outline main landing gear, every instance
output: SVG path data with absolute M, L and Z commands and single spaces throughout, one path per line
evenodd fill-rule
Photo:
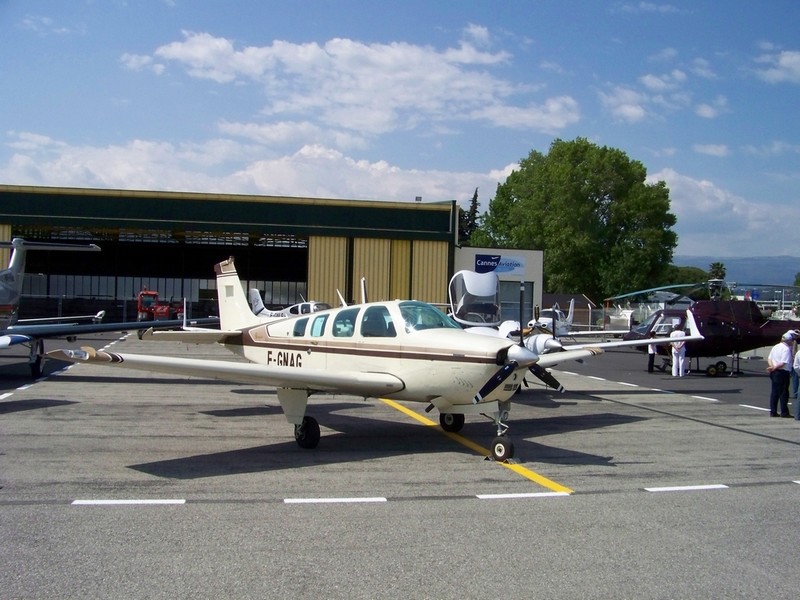
M 512 458 L 514 454 L 514 445 L 511 439 L 506 433 L 508 427 L 504 422 L 508 417 L 508 410 L 499 408 L 491 416 L 484 413 L 480 413 L 494 420 L 497 427 L 497 436 L 493 439 L 490 449 L 492 458 L 498 462 L 503 462 Z M 455 433 L 461 430 L 465 422 L 465 415 L 457 413 L 440 413 L 439 420 L 441 426 L 444 431 Z
M 295 425 L 294 432 L 295 440 L 301 448 L 308 449 L 316 448 L 320 440 L 321 435 L 319 425 L 316 419 L 309 416 L 305 416 L 300 424 Z
M 44 341 L 41 339 L 31 341 L 29 361 L 30 372 L 33 379 L 39 379 L 42 375 L 42 367 L 44 351 Z

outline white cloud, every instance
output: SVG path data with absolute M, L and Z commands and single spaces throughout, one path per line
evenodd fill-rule
M 796 83 L 800 83 L 800 51 L 782 51 L 775 54 L 764 54 L 757 59 L 757 62 L 769 65 L 766 69 L 756 69 L 757 76 L 768 83 L 779 83 L 783 82 Z
M 372 161 L 358 159 L 320 144 L 304 146 L 295 153 L 265 157 L 262 147 L 218 139 L 199 144 L 174 144 L 144 140 L 135 140 L 124 145 L 96 146 L 72 146 L 47 137 L 26 133 L 17 133 L 13 142 L 17 152 L 6 165 L 0 166 L 0 181 L 12 181 L 19 184 L 128 189 L 168 190 L 409 201 L 421 194 L 426 200 L 463 200 L 470 197 L 476 186 L 486 191 L 487 199 L 510 172 L 510 167 L 486 173 L 404 169 L 380 160 Z
M 701 154 L 719 157 L 724 157 L 729 155 L 729 148 L 724 144 L 694 144 L 692 147 L 695 152 Z
M 621 86 L 617 86 L 608 93 L 603 92 L 599 92 L 600 99 L 605 109 L 609 111 L 617 120 L 633 123 L 641 121 L 645 119 L 648 113 L 646 106 L 649 100 L 646 95 L 627 87 Z
M 574 99 L 562 96 L 539 99 L 529 98 L 541 88 L 533 82 L 523 86 L 492 75 L 491 67 L 506 65 L 512 57 L 506 52 L 492 52 L 481 49 L 491 43 L 489 32 L 482 26 L 470 25 L 463 31 L 465 39 L 456 47 L 441 50 L 405 43 L 367 44 L 343 38 L 332 39 L 322 44 L 313 43 L 301 44 L 277 41 L 268 46 L 237 48 L 230 40 L 205 33 L 183 32 L 183 39 L 158 47 L 151 58 L 127 54 L 121 60 L 127 68 L 143 68 L 152 63 L 184 67 L 188 76 L 220 83 L 249 82 L 263 86 L 266 105 L 261 113 L 287 122 L 312 122 L 319 126 L 357 132 L 358 137 L 371 136 L 397 131 L 436 127 L 472 119 L 488 120 L 492 126 L 553 133 L 578 120 L 579 113 Z M 519 115 L 519 122 L 509 119 L 508 114 Z
M 761 202 L 747 200 L 719 187 L 711 181 L 695 179 L 681 174 L 672 169 L 666 169 L 648 176 L 648 182 L 665 181 L 670 191 L 671 209 L 677 218 L 676 231 L 679 237 L 676 254 L 689 255 L 703 255 L 712 252 L 720 256 L 775 255 L 773 240 L 778 239 L 793 239 L 796 234 L 796 224 L 800 218 L 800 206 L 794 204 L 780 208 Z
M 711 103 L 701 103 L 695 106 L 695 112 L 699 117 L 711 119 L 717 117 L 722 113 L 728 111 L 728 105 L 727 98 L 723 96 L 719 96 Z

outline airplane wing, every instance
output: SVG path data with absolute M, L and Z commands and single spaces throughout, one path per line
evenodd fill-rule
M 553 352 L 540 355 L 536 364 L 544 368 L 552 367 L 566 361 L 577 360 L 601 354 L 604 351 L 600 348 L 594 347 L 587 347 L 578 349 L 570 349 L 558 352 Z
M 21 344 L 28 343 L 35 339 L 68 337 L 96 333 L 130 331 L 141 330 L 156 327 L 180 327 L 184 325 L 184 321 L 175 319 L 154 322 L 84 323 L 71 323 L 28 325 L 13 325 L 0 333 L 0 348 Z M 195 324 L 205 324 L 209 325 L 220 322 L 217 318 L 192 319 L 188 322 Z
M 233 338 L 241 336 L 242 332 L 238 330 L 233 330 L 229 331 L 216 329 L 189 327 L 178 330 L 168 330 L 158 331 L 151 327 L 142 333 L 141 339 L 149 341 L 173 341 L 197 344 L 207 344 L 218 343 L 223 344 Z
M 304 369 L 219 360 L 198 359 L 115 353 L 84 347 L 79 350 L 56 350 L 46 353 L 49 358 L 76 363 L 91 363 L 116 367 L 216 379 L 248 384 L 271 385 L 282 388 L 303 389 L 325 392 L 335 392 L 362 396 L 377 397 L 403 390 L 406 386 L 401 379 L 389 373 L 352 371 L 331 371 L 319 369 Z

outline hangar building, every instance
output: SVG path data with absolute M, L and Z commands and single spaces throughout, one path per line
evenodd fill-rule
M 349 301 L 360 299 L 360 279 L 365 276 L 370 300 L 409 298 L 436 303 L 446 302 L 448 281 L 456 266 L 458 209 L 456 202 L 393 202 L 250 195 L 0 185 L 0 241 L 18 237 L 41 241 L 95 243 L 101 247 L 101 253 L 29 252 L 24 293 L 27 298 L 88 298 L 117 319 L 136 318 L 127 305 L 143 287 L 159 291 L 163 299 L 188 299 L 197 314 L 206 314 L 216 298 L 213 264 L 233 255 L 243 282 L 262 291 L 267 306 L 284 306 L 307 298 L 339 305 L 337 290 Z M 7 252 L 0 255 L 0 264 L 7 265 Z

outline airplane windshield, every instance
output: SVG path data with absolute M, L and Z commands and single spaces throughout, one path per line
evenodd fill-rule
M 427 329 L 444 328 L 461 329 L 458 325 L 441 311 L 432 305 L 421 302 L 414 301 L 400 302 L 400 311 L 405 324 L 405 329 L 407 332 Z

